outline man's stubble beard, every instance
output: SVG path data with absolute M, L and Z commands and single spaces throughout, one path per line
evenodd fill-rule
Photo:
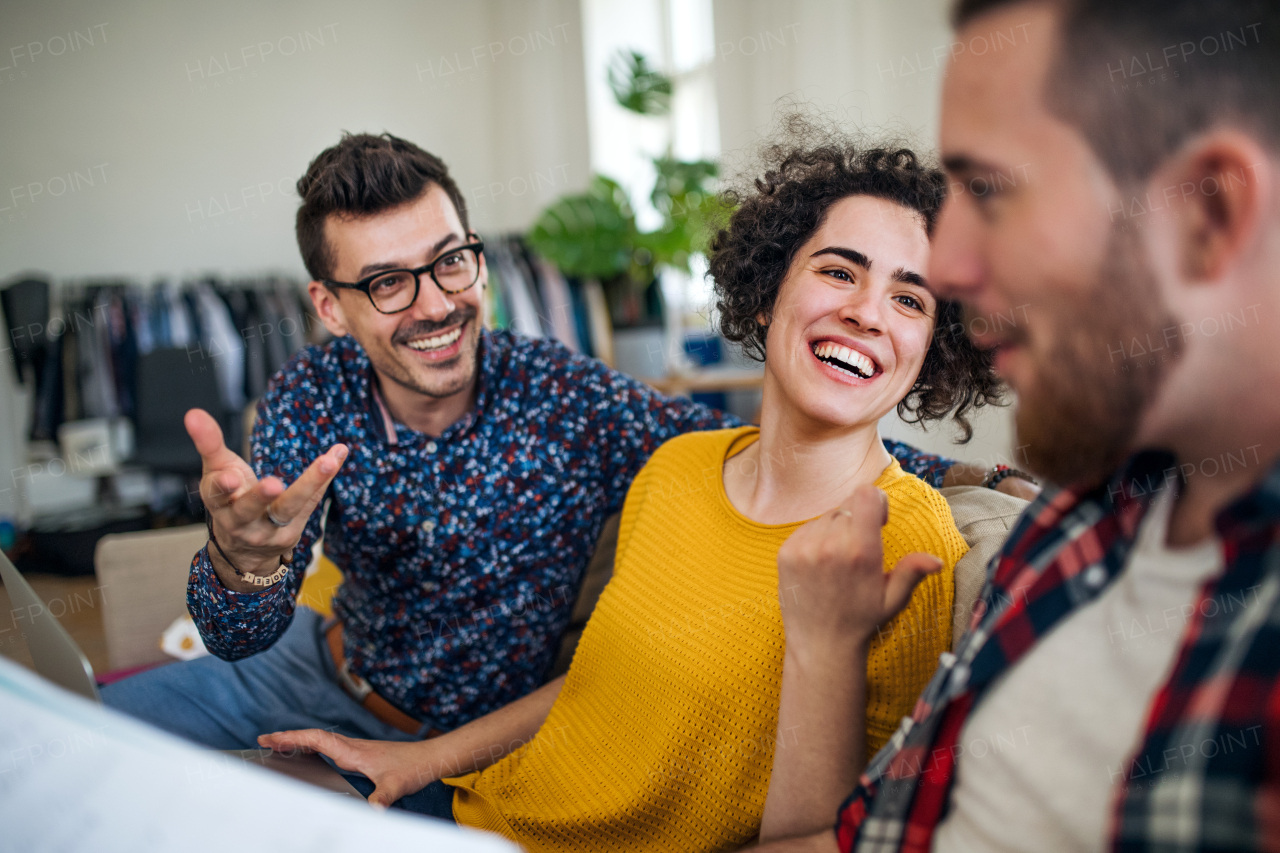
M 1153 363 L 1133 358 L 1134 342 L 1164 341 L 1163 330 L 1178 325 L 1160 298 L 1157 282 L 1134 235 L 1113 229 L 1094 289 L 1073 303 L 1055 307 L 1055 338 L 1046 361 L 1034 371 L 1033 387 L 1020 389 L 1016 416 L 1017 444 L 1024 450 L 1026 467 L 1055 484 L 1092 486 L 1107 480 L 1133 450 L 1141 419 L 1182 350 L 1175 341 Z
M 478 320 L 479 313 L 468 306 L 453 313 L 439 323 L 423 323 L 401 329 L 394 335 L 386 358 L 375 358 L 370 353 L 370 358 L 378 372 L 402 387 L 435 399 L 445 399 L 468 389 L 472 384 L 478 369 L 480 329 Z M 425 384 L 416 377 L 415 371 L 397 358 L 396 348 L 400 340 L 408 340 L 423 334 L 429 334 L 439 328 L 445 328 L 461 321 L 467 321 L 460 353 L 452 359 L 437 366 L 425 367 L 428 372 L 442 371 L 460 365 L 469 366 L 462 375 L 446 386 Z

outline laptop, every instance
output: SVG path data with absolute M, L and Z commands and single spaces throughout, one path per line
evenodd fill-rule
M 29 626 L 25 637 L 36 672 L 50 681 L 97 704 L 102 702 L 92 667 L 83 652 L 22 575 L 0 550 L 0 578 L 9 594 L 12 610 L 27 620 Z M 284 755 L 265 749 L 220 751 L 228 758 L 254 764 L 332 792 L 366 801 L 352 785 L 319 755 L 311 754 Z

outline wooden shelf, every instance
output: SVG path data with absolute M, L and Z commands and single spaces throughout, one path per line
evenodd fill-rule
M 695 393 L 759 389 L 763 387 L 764 375 L 763 370 L 722 369 L 696 371 L 686 375 L 670 375 L 660 378 L 643 378 L 645 382 L 662 393 L 673 396 Z

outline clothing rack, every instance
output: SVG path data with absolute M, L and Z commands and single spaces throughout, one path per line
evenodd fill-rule
M 210 276 L 178 283 L 163 278 L 148 285 L 118 280 L 93 280 L 59 283 L 25 280 L 24 302 L 42 289 L 48 312 L 11 331 L 13 348 L 18 352 L 19 381 L 34 390 L 29 436 L 33 441 L 54 441 L 62 423 L 91 418 L 136 418 L 139 358 L 160 349 L 182 350 L 191 362 L 205 362 L 216 373 L 219 397 L 225 413 L 237 413 L 262 394 L 271 376 L 300 348 L 329 338 L 315 315 L 303 283 L 275 276 L 228 280 Z M 490 284 L 485 293 L 487 326 L 533 337 L 554 337 L 573 350 L 613 363 L 612 324 L 601 284 L 566 278 L 555 266 L 532 252 L 518 233 L 484 237 Z
M 225 412 L 237 412 L 262 393 L 270 376 L 303 346 L 328 337 L 298 283 L 275 277 L 226 281 L 210 277 L 178 284 L 162 280 L 145 287 L 122 281 L 74 282 L 50 289 L 48 318 L 11 332 L 15 349 L 28 351 L 27 364 L 20 363 L 20 380 L 35 390 L 29 436 L 36 441 L 55 439 L 61 423 L 90 418 L 134 418 L 137 413 L 139 358 L 163 349 L 182 350 L 192 363 L 207 363 L 216 375 L 220 402 Z
M 485 295 L 489 328 L 508 329 L 529 337 L 554 337 L 575 351 L 599 358 L 607 364 L 613 364 L 612 328 L 603 290 L 598 282 L 566 278 L 557 267 L 535 254 L 517 233 L 484 237 L 490 285 Z

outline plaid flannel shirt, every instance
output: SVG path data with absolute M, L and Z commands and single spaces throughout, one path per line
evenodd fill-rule
M 1280 468 L 1277 464 L 1252 492 L 1223 511 L 1216 520 L 1226 568 L 1202 588 L 1169 677 L 1152 698 L 1140 744 L 1115 785 L 1109 843 L 1113 851 L 1280 850 L 1280 514 Z M 858 787 L 841 808 L 835 829 L 841 851 L 929 851 L 935 829 L 947 813 L 962 727 L 991 685 L 1058 623 L 1097 597 L 1125 567 L 1139 526 L 1155 494 L 1178 477 L 1178 466 L 1167 453 L 1147 452 L 1134 456 L 1111 482 L 1090 491 L 1070 490 L 1047 491 L 1023 513 L 1001 553 L 993 561 L 970 628 L 953 654 L 946 654 L 912 714 L 869 765 Z

